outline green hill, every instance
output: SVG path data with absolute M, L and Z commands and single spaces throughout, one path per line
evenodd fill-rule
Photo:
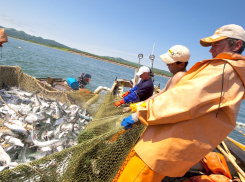
M 19 39 L 28 41 L 38 43 L 48 45 L 61 47 L 68 48 L 70 48 L 53 40 L 45 39 L 44 39 L 41 37 L 32 36 L 28 34 L 27 34 L 23 31 L 18 31 L 12 28 L 5 28 L 0 26 L 0 28 L 4 28 L 8 36 Z
M 90 56 L 101 59 L 105 59 L 110 61 L 115 62 L 126 65 L 134 67 L 138 67 L 138 64 L 133 62 L 128 61 L 121 58 L 118 58 L 106 56 L 100 56 L 96 55 L 86 52 L 82 51 L 72 48 L 69 47 L 59 43 L 53 40 L 47 39 L 43 39 L 42 37 L 38 37 L 27 34 L 23 31 L 19 31 L 12 28 L 7 28 L 0 26 L 0 28 L 4 28 L 8 36 L 14 38 L 31 42 L 43 45 L 54 48 L 59 49 L 65 51 L 71 51 L 73 52 L 85 54 L 85 55 Z M 153 72 L 157 74 L 160 74 L 168 76 L 172 76 L 172 74 L 170 72 L 154 68 L 153 67 Z

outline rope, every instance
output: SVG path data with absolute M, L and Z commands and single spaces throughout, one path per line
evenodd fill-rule
M 42 177 L 44 181 L 48 182 L 52 182 L 50 181 L 40 172 L 32 166 L 26 163 L 21 163 L 18 165 L 23 165 L 28 167 L 35 171 L 37 173 Z
M 219 104 L 216 115 L 216 119 L 217 117 L 218 116 L 221 103 L 222 95 L 223 91 L 224 79 L 224 73 L 226 62 L 224 64 L 222 78 L 222 83 L 221 94 Z

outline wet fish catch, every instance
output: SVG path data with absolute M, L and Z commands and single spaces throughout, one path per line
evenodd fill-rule
M 11 87 L 6 90 L 4 89 L 0 90 L 0 95 L 3 100 L 0 100 L 0 118 L 5 122 L 1 125 L 8 129 L 0 131 L 0 171 L 13 168 L 20 163 L 25 163 L 36 160 L 77 144 L 77 136 L 93 118 L 83 109 L 76 105 L 72 105 L 68 106 L 55 100 L 46 99 L 38 96 L 38 92 L 30 93 L 16 87 Z

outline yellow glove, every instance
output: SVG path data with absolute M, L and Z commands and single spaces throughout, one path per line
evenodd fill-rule
M 145 107 L 146 107 L 146 102 L 140 102 L 131 104 L 130 105 L 131 112 L 136 112 L 138 107 L 138 106 Z

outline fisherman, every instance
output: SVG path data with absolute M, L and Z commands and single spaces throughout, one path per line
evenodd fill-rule
M 245 70 L 245 56 L 241 55 L 245 46 L 245 31 L 241 26 L 230 24 L 217 29 L 213 36 L 205 38 L 200 40 L 200 44 L 205 47 L 211 46 L 210 52 L 213 58 L 196 63 L 176 85 L 172 89 L 165 92 L 152 100 L 149 100 L 137 108 L 137 112 L 130 116 L 134 119 L 129 121 L 122 120 L 122 126 L 128 127 L 138 121 L 147 126 L 137 143 L 128 156 L 114 180 L 115 181 L 143 181 L 154 182 L 161 181 L 165 176 L 174 177 L 181 177 L 193 166 L 225 139 L 229 133 L 233 130 L 236 125 L 236 119 L 240 108 L 241 102 L 244 98 Z
M 133 88 L 128 91 L 122 95 L 123 99 L 119 101 L 115 102 L 114 106 L 115 105 L 117 107 L 121 105 L 121 104 L 125 104 L 131 102 L 138 102 L 143 101 L 147 99 L 152 96 L 154 88 L 152 78 L 151 80 L 150 74 L 150 70 L 148 67 L 144 66 L 142 66 L 136 74 L 138 76 L 141 78 L 141 81 Z
M 67 79 L 67 83 L 73 90 L 77 90 L 81 89 L 79 90 L 85 89 L 85 87 L 88 83 L 89 84 L 91 77 L 91 75 L 86 73 L 82 73 L 77 79 L 70 77 Z
M 8 38 L 6 33 L 4 29 L 2 27 L 0 30 L 0 47 L 3 47 L 2 44 L 8 42 Z
M 181 45 L 176 45 L 172 47 L 171 47 L 168 52 L 160 56 L 161 60 L 167 64 L 169 70 L 173 75 L 174 76 L 170 78 L 167 83 L 163 90 L 162 89 L 159 93 L 155 94 L 146 100 L 154 99 L 154 98 L 168 90 L 174 87 L 179 81 L 186 73 L 187 72 L 186 67 L 187 67 L 190 56 L 190 52 L 185 46 Z
M 77 80 L 80 86 L 80 89 L 84 89 L 87 84 L 89 84 L 89 83 L 91 79 L 91 75 L 86 73 L 82 73 L 80 76 L 80 77 L 77 78 Z

